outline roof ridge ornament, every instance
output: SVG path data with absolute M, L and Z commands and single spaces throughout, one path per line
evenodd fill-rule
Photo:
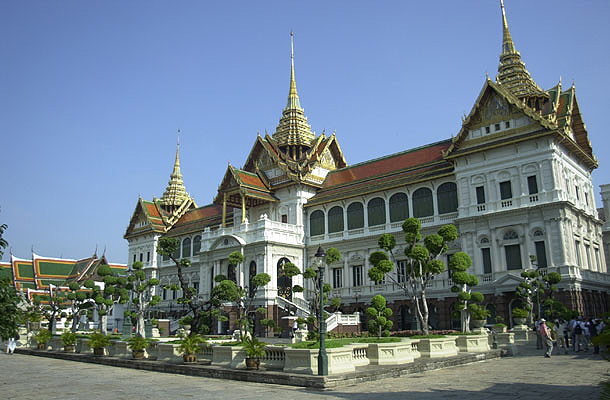
M 177 144 L 176 155 L 172 173 L 171 173 L 169 181 L 165 191 L 160 199 L 161 205 L 170 213 L 178 209 L 180 205 L 190 198 L 186 190 L 181 172 L 179 155 L 180 145 L 180 136 L 181 130 L 178 128 L 177 137 Z
M 290 31 L 291 43 L 291 67 L 289 91 L 287 102 L 275 132 L 272 136 L 277 142 L 282 151 L 290 154 L 290 158 L 296 159 L 300 159 L 303 153 L 303 147 L 309 148 L 312 141 L 315 137 L 308 122 L 300 102 L 296 85 L 294 57 L 294 32 Z
M 496 78 L 496 82 L 500 84 L 511 93 L 521 100 L 533 98 L 548 97 L 548 94 L 541 89 L 532 78 L 521 58 L 520 54 L 517 50 L 510 33 L 503 0 L 500 0 L 502 19 L 502 50 L 500 54 L 500 61 Z

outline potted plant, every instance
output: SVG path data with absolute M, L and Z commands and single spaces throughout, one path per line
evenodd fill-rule
M 472 320 L 472 326 L 475 328 L 483 328 L 487 322 L 487 318 L 491 315 L 490 311 L 483 306 L 476 304 L 471 304 L 469 308 L 470 313 Z
M 65 330 L 62 334 L 61 337 L 62 343 L 64 347 L 64 352 L 74 352 L 77 338 L 75 333 L 74 333 L 69 330 Z
M 144 357 L 145 349 L 150 346 L 150 340 L 146 338 L 137 335 L 127 339 L 128 346 L 132 351 L 132 355 L 134 359 L 143 359 Z
M 266 343 L 259 341 L 256 337 L 252 337 L 246 339 L 243 343 L 243 347 L 246 354 L 246 358 L 245 360 L 247 369 L 253 369 L 256 367 L 257 371 L 260 366 L 260 357 L 265 357 L 265 349 Z
M 94 355 L 99 356 L 104 356 L 104 348 L 110 344 L 110 338 L 97 331 L 95 331 L 89 335 L 89 346 L 94 350 Z
M 183 355 L 183 359 L 185 363 L 193 363 L 197 361 L 197 357 L 196 354 L 202 351 L 201 344 L 205 342 L 205 338 L 195 334 L 189 335 L 182 335 L 180 341 L 178 349 Z
M 495 323 L 492 328 L 494 332 L 499 333 L 505 333 L 507 329 L 507 325 L 503 323 Z
M 515 324 L 520 325 L 524 325 L 529 314 L 530 313 L 526 310 L 521 308 L 514 308 L 512 311 L 513 321 L 514 319 Z
M 307 322 L 305 318 L 299 317 L 296 320 L 298 326 L 298 329 L 304 330 L 307 326 Z
M 40 329 L 34 336 L 34 338 L 37 342 L 37 349 L 42 350 L 46 350 L 47 346 L 47 344 L 50 340 L 52 336 L 50 330 L 46 329 Z

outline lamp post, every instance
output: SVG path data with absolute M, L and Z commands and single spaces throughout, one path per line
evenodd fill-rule
M 319 288 L 320 307 L 319 320 L 319 330 L 320 342 L 318 360 L 318 375 L 323 376 L 328 375 L 328 358 L 325 345 L 326 326 L 326 322 L 324 318 L 324 293 L 323 289 L 324 281 L 325 259 L 325 252 L 320 245 L 315 255 L 316 260 L 315 263 L 317 268 Z

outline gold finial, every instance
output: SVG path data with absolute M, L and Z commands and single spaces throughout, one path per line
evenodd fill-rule
M 514 44 L 512 40 L 508 26 L 504 5 L 503 0 L 501 0 L 502 21 L 503 27 L 503 41 L 502 54 L 508 54 L 516 52 Z
M 296 87 L 295 75 L 294 58 L 294 35 L 293 31 L 290 32 L 291 40 L 291 71 L 290 84 L 289 95 L 286 109 L 287 108 L 300 108 L 300 103 Z

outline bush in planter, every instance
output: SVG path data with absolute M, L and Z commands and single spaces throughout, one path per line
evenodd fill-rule
M 366 311 L 368 318 L 368 331 L 378 337 L 385 336 L 389 336 L 393 323 L 389 318 L 392 314 L 392 310 L 386 307 L 386 299 L 381 295 L 377 295 L 372 298 L 371 305 Z
M 260 357 L 265 357 L 265 349 L 266 343 L 259 341 L 256 337 L 252 337 L 247 339 L 243 343 L 243 347 L 246 354 L 246 366 L 250 369 L 254 368 L 259 369 L 260 365 Z
M 488 310 L 483 306 L 481 306 L 477 304 L 470 304 L 469 310 L 471 316 L 473 320 L 482 321 L 486 321 L 487 319 L 491 314 L 489 310 Z
M 128 346 L 132 351 L 133 358 L 137 358 L 138 359 L 143 358 L 144 354 L 144 350 L 150 346 L 151 342 L 150 340 L 144 337 L 138 336 L 137 335 L 127 339 Z
M 528 317 L 529 313 L 527 310 L 520 308 L 514 308 L 512 311 L 513 318 L 523 319 Z
M 183 354 L 184 362 L 196 362 L 196 354 L 202 351 L 201 344 L 205 343 L 205 339 L 201 336 L 196 334 L 190 335 L 182 335 L 179 341 L 179 345 L 178 350 Z
M 96 330 L 89 335 L 89 345 L 94 351 L 94 355 L 103 355 L 103 349 L 110 344 L 110 337 L 106 336 Z
M 60 337 L 61 337 L 62 343 L 64 347 L 64 351 L 74 351 L 74 347 L 76 343 L 77 337 L 75 333 L 70 331 L 71 330 L 65 330 Z
M 34 335 L 34 339 L 37 341 L 38 345 L 38 349 L 46 349 L 46 345 L 50 340 L 52 336 L 51 331 L 47 329 L 41 329 Z

